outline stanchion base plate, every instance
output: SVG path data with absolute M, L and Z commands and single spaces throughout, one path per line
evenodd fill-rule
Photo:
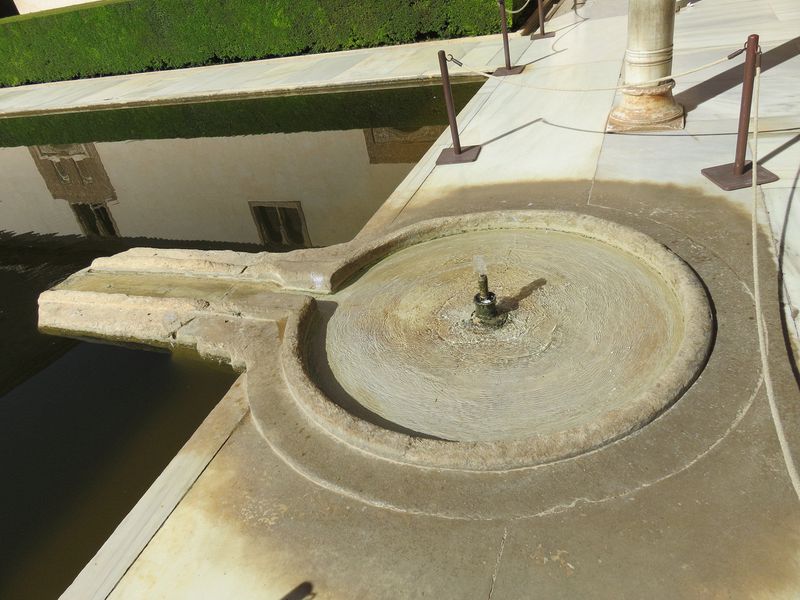
M 751 187 L 752 183 L 751 161 L 746 161 L 743 174 L 739 175 L 735 174 L 734 169 L 734 163 L 730 163 L 702 169 L 701 173 L 722 189 L 726 191 L 731 191 Z M 779 177 L 765 168 L 759 165 L 756 172 L 758 186 L 779 180 Z
M 555 37 L 555 32 L 547 32 L 543 34 L 539 33 L 535 33 L 531 35 L 530 39 L 533 40 L 549 38 Z
M 525 68 L 525 65 L 518 65 L 510 68 L 502 67 L 495 70 L 492 74 L 493 76 L 497 77 L 515 75 L 522 73 Z
M 476 161 L 481 150 L 481 145 L 463 147 L 461 154 L 456 154 L 453 148 L 447 148 L 442 151 L 436 162 L 437 165 L 459 164 L 472 162 Z

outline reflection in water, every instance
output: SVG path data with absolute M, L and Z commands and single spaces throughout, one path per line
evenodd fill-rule
M 364 129 L 364 135 L 367 151 L 371 164 L 393 163 L 415 163 L 419 161 L 427 150 L 443 131 L 443 126 L 424 126 L 416 129 L 406 130 L 387 127 Z
M 0 181 L 0 229 L 11 232 L 170 241 L 177 247 L 186 242 L 211 242 L 252 246 L 253 250 L 285 251 L 333 244 L 351 240 L 446 127 L 438 85 L 409 88 L 134 109 L 19 119 L 0 119 L 0 137 L 8 147 L 0 149 L 0 158 L 10 176 Z M 477 84 L 456 85 L 455 99 L 460 109 L 477 89 Z
M 263 245 L 272 251 L 290 250 L 310 247 L 311 243 L 301 202 L 250 202 L 251 211 Z
M 6 486 L 0 500 L 0 598 L 53 598 L 65 589 L 231 384 L 232 374 L 162 355 L 73 342 L 39 334 L 36 329 L 37 295 L 89 263 L 94 258 L 138 246 L 281 251 L 340 243 L 353 237 L 445 128 L 446 118 L 437 85 L 412 88 L 102 111 L 0 120 L 0 290 L 0 455 Z M 459 109 L 477 90 L 478 84 L 455 85 L 454 94 Z M 312 585 L 304 583 L 295 590 L 308 593 Z
M 30 148 L 40 181 L 17 181 L 2 209 L 13 214 L 14 230 L 56 234 L 75 233 L 93 237 L 153 238 L 177 241 L 211 241 L 259 245 L 275 252 L 331 244 L 350 240 L 411 169 L 423 148 L 400 141 L 380 143 L 381 153 L 400 155 L 409 162 L 371 161 L 363 130 L 351 130 L 183 140 L 144 140 L 90 144 L 35 146 Z M 37 198 L 37 210 L 23 215 L 22 207 L 13 203 L 29 203 Z M 24 193 L 12 194 L 24 185 Z
M 0 599 L 57 598 L 100 547 L 232 384 L 234 375 L 228 370 L 166 354 L 81 343 L 31 378 L 0 398 L 0 463 L 5 481 L 0 499 Z
M 67 201 L 74 214 L 83 234 L 89 237 L 120 237 L 112 218 L 108 204 L 118 199 L 94 143 L 80 144 L 44 145 L 28 148 L 53 199 Z
M 121 244 L 125 241 L 66 236 L 14 235 L 0 233 L 0 448 L 0 469 L 4 475 L 0 509 L 0 599 L 56 598 L 71 582 L 234 381 L 231 372 L 193 361 L 175 360 L 168 355 L 76 342 L 37 333 L 37 295 L 100 254 L 108 253 L 107 242 Z
M 427 126 L 407 132 L 388 128 L 327 132 L 313 132 L 189 140 L 158 140 L 37 146 L 28 149 L 52 199 L 65 201 L 78 230 L 70 223 L 58 224 L 64 208 L 42 199 L 38 210 L 19 223 L 20 210 L 10 202 L 3 208 L 17 215 L 16 231 L 82 234 L 89 237 L 124 237 L 155 238 L 179 241 L 205 240 L 258 244 L 274 252 L 343 242 L 353 237 L 441 133 L 442 126 Z M 28 181 L 29 189 L 15 197 L 29 203 L 37 187 Z

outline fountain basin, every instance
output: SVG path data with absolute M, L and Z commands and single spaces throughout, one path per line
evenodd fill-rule
M 508 468 L 557 460 L 589 451 L 639 429 L 672 405 L 699 374 L 707 357 L 714 327 L 702 283 L 681 259 L 646 235 L 608 221 L 556 211 L 528 211 L 523 218 L 494 220 L 485 217 L 428 230 L 431 239 L 420 239 L 379 260 L 324 304 L 301 335 L 306 350 L 300 352 L 303 370 L 319 394 L 295 394 L 295 398 L 332 431 L 388 457 L 446 466 L 481 464 L 481 468 Z M 477 327 L 471 320 L 475 282 L 472 264 L 477 253 L 486 261 L 499 308 L 507 314 L 507 322 L 500 328 Z M 314 407 L 321 397 L 339 409 Z

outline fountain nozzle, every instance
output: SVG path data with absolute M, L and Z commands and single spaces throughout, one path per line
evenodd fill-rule
M 473 300 L 475 307 L 472 317 L 473 322 L 480 325 L 490 327 L 500 327 L 505 323 L 507 315 L 498 311 L 497 307 L 495 294 L 488 289 L 488 278 L 486 274 L 479 274 L 479 292 L 475 295 Z

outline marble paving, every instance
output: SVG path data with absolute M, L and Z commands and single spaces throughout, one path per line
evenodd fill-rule
M 614 91 L 565 92 L 547 90 L 612 88 L 619 85 L 627 23 L 623 2 L 590 3 L 554 21 L 555 39 L 534 42 L 520 57 L 520 64 L 531 63 L 523 74 L 503 81 L 490 80 L 459 116 L 462 145 L 483 144 L 479 161 L 457 167 L 436 167 L 435 158 L 451 141 L 445 133 L 366 227 L 365 232 L 415 220 L 415 213 L 429 211 L 440 199 L 456 188 L 529 181 L 604 180 L 690 185 L 712 195 L 720 191 L 699 172 L 701 168 L 733 161 L 741 91 L 743 57 L 677 79 L 674 96 L 687 108 L 686 129 L 673 133 L 626 135 L 605 133 L 605 121 L 617 95 Z M 800 174 L 800 17 L 792 4 L 778 0 L 704 0 L 690 5 L 676 14 L 674 73 L 679 73 L 713 61 L 742 46 L 751 32 L 759 34 L 763 53 L 759 115 L 759 162 L 780 176 L 780 181 L 761 187 L 774 240 L 783 267 L 787 309 L 795 317 L 800 309 L 800 210 L 793 207 Z M 753 192 L 747 189 L 724 194 L 728 200 L 749 211 Z
M 259 96 L 284 93 L 300 93 L 342 87 L 388 84 L 439 78 L 437 51 L 443 49 L 457 57 L 463 57 L 482 71 L 490 72 L 503 64 L 502 42 L 499 34 L 479 37 L 425 42 L 409 45 L 362 49 L 326 54 L 307 55 L 230 64 L 22 86 L 0 89 L 0 117 L 30 115 L 91 109 L 127 107 L 155 103 L 171 103 Z M 517 61 L 532 45 L 528 38 L 512 34 L 509 44 L 512 61 Z
M 300 410 L 280 383 L 279 345 L 290 335 L 281 305 L 246 338 L 233 316 L 215 325 L 209 351 L 246 341 L 260 367 L 246 372 L 251 411 L 240 420 L 235 406 L 215 421 L 231 433 L 193 445 L 192 468 L 201 473 L 192 484 L 174 473 L 155 487 L 65 594 L 65 598 L 460 598 L 797 598 L 800 587 L 800 506 L 788 478 L 764 392 L 753 315 L 749 209 L 753 190 L 723 193 L 700 174 L 700 169 L 733 159 L 742 57 L 677 81 L 676 96 L 687 108 L 687 128 L 677 132 L 629 135 L 605 133 L 606 118 L 617 97 L 627 27 L 625 0 L 591 0 L 551 22 L 556 38 L 534 41 L 515 39 L 513 61 L 527 66 L 523 75 L 487 82 L 458 116 L 464 145 L 483 145 L 476 163 L 437 167 L 435 157 L 452 143 L 445 132 L 355 239 L 355 245 L 434 217 L 508 208 L 566 208 L 631 225 L 682 255 L 702 278 L 714 303 L 718 327 L 708 365 L 682 398 L 644 429 L 595 451 L 527 470 L 476 473 L 407 466 L 328 439 L 298 412 L 286 420 L 280 410 Z M 793 449 L 800 448 L 800 418 L 796 384 L 782 344 L 779 301 L 795 316 L 800 298 L 800 218 L 794 205 L 800 176 L 799 19 L 795 3 L 781 0 L 701 0 L 680 11 L 676 20 L 676 73 L 731 53 L 754 31 L 762 35 L 764 74 L 761 83 L 760 160 L 782 179 L 761 189 L 768 213 L 761 216 L 760 268 L 778 399 Z M 184 73 L 152 74 L 153 100 L 249 89 L 310 89 L 314 86 L 435 75 L 435 43 L 268 62 L 260 80 L 244 65 L 214 69 L 201 77 L 184 79 Z M 104 273 L 101 268 L 73 285 L 104 298 L 94 315 L 126 321 L 113 296 L 142 305 L 142 297 L 164 295 L 165 307 L 182 306 L 200 283 L 186 274 Z M 0 91 L 0 108 L 28 106 L 32 110 L 142 98 L 137 84 L 124 79 L 82 96 L 79 87 Z M 244 282 L 237 297 L 222 279 L 210 278 L 206 297 L 257 312 L 274 297 L 291 298 Z M 484 38 L 446 43 L 467 67 L 480 71 L 499 58 Z M 159 324 L 156 303 L 144 304 L 148 324 Z M 190 341 L 204 325 L 199 319 L 180 334 Z M 151 517 L 156 503 L 159 515 L 169 513 L 159 527 Z M 145 544 L 137 530 L 139 523 L 153 534 Z M 379 58 L 384 51 L 395 56 L 394 67 Z M 775 282 L 775 257 L 783 269 Z M 142 545 L 131 552 L 130 538 Z

